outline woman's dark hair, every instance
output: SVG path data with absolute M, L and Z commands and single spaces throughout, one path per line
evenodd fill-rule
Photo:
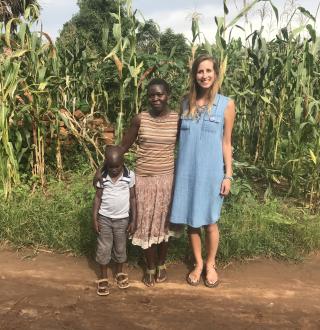
M 149 90 L 150 87 L 154 85 L 161 85 L 169 96 L 171 91 L 169 85 L 164 79 L 160 78 L 154 78 L 150 80 L 147 86 L 147 90 Z

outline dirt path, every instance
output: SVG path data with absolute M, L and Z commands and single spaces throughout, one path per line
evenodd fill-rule
M 27 330 L 32 329 L 51 330 L 73 329 L 77 330 L 90 329 L 216 329 L 320 329 L 320 255 L 313 256 L 300 264 L 292 264 L 260 259 L 244 263 L 234 263 L 220 271 L 221 285 L 215 289 L 207 289 L 202 284 L 194 289 L 185 283 L 184 279 L 187 268 L 183 265 L 171 265 L 168 270 L 170 277 L 168 283 L 158 285 L 153 289 L 147 289 L 140 283 L 141 269 L 130 269 L 131 288 L 123 292 L 114 286 L 109 297 L 97 297 L 93 283 L 96 277 L 94 266 L 85 258 L 77 258 L 60 255 L 44 253 L 29 256 L 27 251 L 19 253 L 7 250 L 0 250 L 0 330 Z

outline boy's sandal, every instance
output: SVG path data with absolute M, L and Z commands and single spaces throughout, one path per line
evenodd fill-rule
M 97 285 L 97 295 L 101 296 L 105 296 L 109 295 L 109 282 L 107 278 L 104 278 L 96 281 Z
M 217 280 L 213 282 L 208 280 L 207 277 L 204 280 L 204 282 L 205 286 L 209 288 L 213 288 L 219 285 L 219 279 L 217 279 Z M 217 273 L 217 269 L 215 265 L 212 266 L 212 267 L 215 272 Z M 206 273 L 208 273 L 208 269 L 210 270 L 212 269 L 208 268 L 207 269 Z
M 194 265 L 194 269 L 188 274 L 186 280 L 188 284 L 192 286 L 196 286 L 199 285 L 203 269 L 202 267 L 201 271 L 197 270 L 199 271 L 196 270 L 196 265 Z M 191 273 L 199 275 L 198 276 L 197 278 L 191 277 L 190 278 Z
M 117 273 L 115 277 L 117 285 L 119 289 L 125 289 L 129 287 L 130 287 L 129 281 L 128 278 L 128 274 L 124 273 Z
M 145 276 L 144 274 L 143 282 L 146 286 L 151 287 L 153 287 L 155 285 L 155 281 L 156 269 L 146 269 Z
M 166 265 L 164 264 L 162 265 L 158 265 L 157 268 L 156 278 L 156 282 L 159 283 L 165 282 L 167 279 Z

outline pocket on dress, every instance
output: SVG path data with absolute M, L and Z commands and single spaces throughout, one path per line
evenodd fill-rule
M 203 121 L 202 130 L 208 132 L 214 132 L 218 130 L 219 129 L 222 118 L 218 116 L 206 116 Z

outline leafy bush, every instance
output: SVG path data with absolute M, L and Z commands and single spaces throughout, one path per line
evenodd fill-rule
M 70 252 L 77 255 L 93 255 L 95 248 L 95 235 L 91 228 L 91 210 L 94 191 L 91 182 L 91 173 L 70 174 L 65 182 L 52 181 L 49 185 L 45 194 L 36 192 L 30 196 L 29 190 L 22 186 L 8 202 L 1 201 L 0 208 L 0 241 L 8 241 L 18 247 L 28 246 L 36 248 L 43 247 L 62 252 Z M 273 199 L 266 201 L 259 201 L 253 192 L 249 192 L 249 184 L 241 182 L 241 186 L 247 187 L 247 191 L 240 189 L 239 193 L 226 199 L 221 219 L 219 223 L 221 234 L 221 241 L 218 254 L 219 261 L 225 262 L 233 258 L 244 258 L 261 255 L 289 259 L 297 259 L 309 252 L 320 248 L 320 215 L 310 215 L 307 210 L 287 205 L 281 200 Z M 185 230 L 180 237 L 171 239 L 168 258 L 172 261 L 184 260 L 192 255 Z M 128 243 L 130 262 L 137 262 L 141 250 Z

